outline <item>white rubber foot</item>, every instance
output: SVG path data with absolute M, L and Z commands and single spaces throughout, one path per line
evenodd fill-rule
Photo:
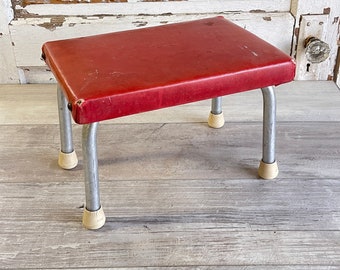
M 75 151 L 74 151 L 70 153 L 63 153 L 61 150 L 59 153 L 58 163 L 61 168 L 69 170 L 70 169 L 72 169 L 76 167 L 78 163 L 78 159 Z
M 210 112 L 208 119 L 208 125 L 213 128 L 219 128 L 223 127 L 225 122 L 223 112 L 222 112 L 219 114 L 214 114 Z
M 103 210 L 101 206 L 100 209 L 96 211 L 90 211 L 85 208 L 83 214 L 82 222 L 85 228 L 92 230 L 95 230 L 101 228 L 105 224 L 106 218 Z
M 266 179 L 273 179 L 277 177 L 279 172 L 277 162 L 271 163 L 272 164 L 264 163 L 261 159 L 260 165 L 258 170 L 258 174 L 261 178 Z

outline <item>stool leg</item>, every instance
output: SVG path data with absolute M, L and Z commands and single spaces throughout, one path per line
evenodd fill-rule
M 211 104 L 211 111 L 209 115 L 208 121 L 208 125 L 213 128 L 222 128 L 225 122 L 222 109 L 222 97 L 216 97 L 218 98 L 213 98 Z
M 85 182 L 86 204 L 83 215 L 83 224 L 85 228 L 90 229 L 98 229 L 102 227 L 105 223 L 105 215 L 101 206 L 100 200 L 99 189 L 98 162 L 97 155 L 96 136 L 98 123 L 97 122 L 89 124 L 84 125 L 82 131 L 82 142 L 83 158 L 84 166 Z
M 58 162 L 59 166 L 64 169 L 71 169 L 77 166 L 78 162 L 77 156 L 75 151 L 73 147 L 72 128 L 72 124 L 71 120 L 70 113 L 67 107 L 67 101 L 59 84 L 57 90 L 58 110 L 59 118 L 60 134 L 61 148 L 59 153 Z
M 277 177 L 278 173 L 278 168 L 277 163 L 275 159 L 275 150 L 276 116 L 276 100 L 275 96 L 274 87 L 273 86 L 262 88 L 263 100 L 264 105 L 263 106 L 263 149 L 262 160 L 261 160 L 258 172 L 259 176 L 264 179 L 273 179 Z

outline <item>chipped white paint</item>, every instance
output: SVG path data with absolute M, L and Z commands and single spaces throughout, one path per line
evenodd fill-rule
M 53 5 L 27 5 L 24 11 L 31 14 L 24 19 L 14 19 L 8 27 L 12 12 L 10 0 L 0 0 L 0 30 L 5 28 L 6 34 L 0 40 L 1 49 L 0 54 L 0 83 L 15 82 L 19 81 L 17 67 L 20 72 L 20 81 L 24 83 L 41 82 L 54 82 L 53 76 L 46 71 L 44 64 L 40 59 L 40 52 L 41 46 L 45 41 L 50 40 L 103 33 L 156 25 L 219 15 L 225 16 L 288 53 L 292 51 L 291 44 L 294 26 L 294 21 L 289 11 L 295 15 L 297 24 L 302 14 L 322 14 L 327 6 L 331 8 L 329 16 L 330 29 L 327 28 L 326 42 L 330 44 L 332 49 L 329 63 L 324 71 L 327 76 L 333 72 L 337 49 L 336 41 L 338 36 L 338 23 L 334 20 L 340 13 L 340 0 L 313 0 L 309 1 L 295 0 L 199 0 L 152 2 L 143 2 L 136 0 L 130 0 L 126 3 L 113 3 Z M 293 38 L 293 56 L 297 55 L 295 49 L 297 43 L 297 39 Z M 62 21 L 52 22 L 56 14 Z M 23 9 L 18 5 L 16 9 Z
M 166 13 L 179 14 L 193 14 L 191 13 L 201 14 L 225 12 L 243 12 L 258 11 L 260 10 L 264 12 L 288 12 L 290 9 L 290 0 L 195 0 L 179 1 L 157 2 L 141 2 L 136 0 L 130 1 L 127 3 L 102 3 L 87 5 L 89 4 L 80 4 L 72 5 L 71 9 L 69 4 L 64 5 L 60 4 L 56 5 L 47 4 L 41 5 L 29 5 L 25 7 L 25 10 L 30 13 L 40 15 L 65 15 L 69 16 L 74 15 L 85 15 L 89 16 L 97 14 L 106 15 L 125 15 L 148 14 L 152 14 L 157 15 Z
M 38 68 L 46 66 L 40 58 L 42 44 L 47 40 L 51 40 L 83 36 L 137 28 L 142 27 L 146 27 L 202 18 L 215 15 L 197 14 L 192 15 L 167 15 L 149 16 L 145 15 L 133 16 L 106 16 L 98 17 L 94 16 L 88 17 L 64 17 L 62 25 L 56 26 L 51 25 L 51 18 L 37 18 L 17 19 L 12 22 L 10 27 L 13 41 L 16 44 L 14 48 L 18 66 L 23 69 L 28 82 L 32 83 L 41 82 L 54 82 L 52 75 L 43 68 Z M 224 16 L 237 24 L 252 32 L 284 51 L 290 54 L 291 39 L 291 35 L 294 24 L 294 18 L 288 13 L 231 13 Z M 268 31 L 268 29 L 276 29 L 276 31 Z
M 0 68 L 5 69 L 0 76 L 0 83 L 9 83 L 8 78 L 15 78 L 15 83 L 20 79 L 21 83 L 44 82 L 54 82 L 53 76 L 47 72 L 44 64 L 40 59 L 41 46 L 45 41 L 50 40 L 110 32 L 175 22 L 219 15 L 224 15 L 254 33 L 287 52 L 290 51 L 291 30 L 293 21 L 289 13 L 291 0 L 197 0 L 154 2 L 143 2 L 136 0 L 130 0 L 126 3 L 109 3 L 65 5 L 61 4 L 55 5 L 47 4 L 29 5 L 24 8 L 16 5 L 17 9 L 28 15 L 23 19 L 9 19 L 8 13 L 12 13 L 10 0 L 0 0 L 1 4 L 7 8 L 1 8 L 0 17 L 7 17 L 6 21 L 0 21 L 0 27 L 5 27 L 8 34 L 8 24 L 10 20 L 10 34 L 0 39 L 1 44 L 0 59 Z M 57 22 L 52 20 L 57 19 L 59 15 L 61 20 Z M 13 56 L 13 48 L 15 56 Z

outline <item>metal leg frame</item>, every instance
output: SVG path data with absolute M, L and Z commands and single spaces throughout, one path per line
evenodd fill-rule
M 85 182 L 86 204 L 83 215 L 83 225 L 89 229 L 100 229 L 105 223 L 105 216 L 100 201 L 98 165 L 96 140 L 98 123 L 93 123 L 84 125 L 82 131 L 82 145 L 84 165 Z M 276 111 L 276 103 L 274 89 L 273 87 L 262 88 L 264 104 L 263 117 L 263 154 L 259 169 L 259 176 L 265 179 L 272 179 L 276 177 L 278 173 L 277 165 L 275 159 L 275 133 Z M 61 90 L 58 86 L 58 94 L 59 116 L 60 125 L 61 153 L 66 154 L 74 153 L 72 138 L 72 128 L 70 114 L 67 108 L 67 101 Z M 220 117 L 219 125 L 221 125 L 221 115 L 223 120 L 222 127 L 224 123 L 222 108 L 222 97 L 212 99 L 212 107 L 210 115 Z M 211 121 L 209 125 L 217 129 L 216 123 L 211 124 Z
M 211 104 L 211 111 L 209 115 L 208 121 L 208 125 L 213 128 L 222 128 L 225 122 L 222 109 L 222 97 L 216 97 L 218 98 L 213 98 Z
M 264 179 L 273 179 L 277 177 L 278 173 L 278 168 L 277 163 L 275 157 L 275 147 L 276 125 L 276 100 L 275 96 L 274 87 L 273 86 L 262 88 L 263 102 L 263 133 L 262 154 L 262 158 L 258 172 L 260 177 Z
M 100 200 L 98 168 L 97 149 L 96 143 L 96 139 L 98 123 L 96 121 L 95 123 L 87 124 L 83 126 L 82 133 L 82 146 L 84 167 L 85 183 L 86 202 L 86 206 L 84 210 L 83 219 L 83 224 L 86 228 L 91 229 L 98 229 L 102 227 L 105 223 L 105 215 L 101 206 Z
M 71 169 L 77 166 L 78 162 L 77 156 L 74 150 L 73 146 L 72 125 L 70 113 L 67 106 L 67 101 L 60 86 L 58 84 L 57 94 L 59 119 L 60 133 L 61 149 L 59 154 L 58 163 L 61 168 L 66 169 Z

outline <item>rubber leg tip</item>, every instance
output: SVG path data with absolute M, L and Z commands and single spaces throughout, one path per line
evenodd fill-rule
M 82 222 L 84 227 L 87 229 L 94 230 L 98 229 L 104 226 L 106 219 L 106 218 L 103 210 L 101 206 L 97 211 L 90 211 L 85 208 L 83 214 Z
M 70 169 L 72 169 L 76 167 L 78 163 L 78 159 L 75 151 L 74 150 L 70 153 L 63 153 L 61 150 L 59 153 L 58 163 L 61 168 L 69 170 Z
M 273 163 L 264 163 L 261 159 L 260 165 L 258 170 L 258 174 L 261 178 L 266 179 L 275 179 L 278 175 L 279 172 L 277 163 L 276 161 Z
M 222 112 L 219 114 L 214 114 L 210 112 L 208 119 L 208 125 L 213 128 L 219 128 L 223 127 L 225 122 L 223 112 Z

